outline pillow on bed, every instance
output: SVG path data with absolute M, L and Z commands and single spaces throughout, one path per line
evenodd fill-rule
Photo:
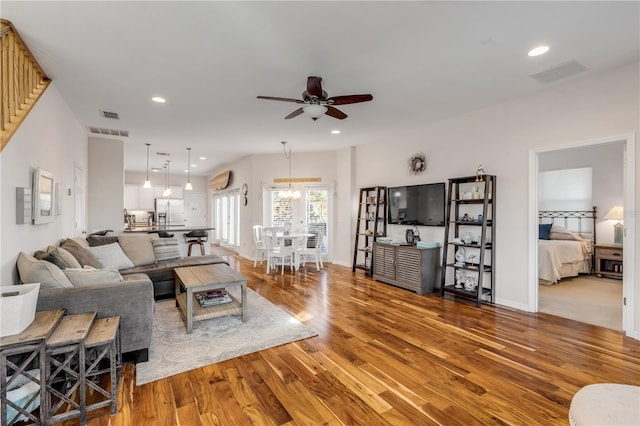
M 573 233 L 569 231 L 565 228 L 557 225 L 552 225 L 550 232 L 550 240 L 571 240 L 580 241 L 584 239 L 580 235 Z
M 539 239 L 548 240 L 550 239 L 550 235 L 552 224 L 539 224 Z

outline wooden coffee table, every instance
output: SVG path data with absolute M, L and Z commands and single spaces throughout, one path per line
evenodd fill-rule
M 180 309 L 186 322 L 187 334 L 192 333 L 193 322 L 227 315 L 240 314 L 242 322 L 246 321 L 247 308 L 246 299 L 246 277 L 225 264 L 210 264 L 175 268 L 175 288 L 176 304 Z M 232 301 L 224 304 L 202 307 L 194 296 L 196 292 L 232 287 L 241 286 L 241 301 L 232 297 Z

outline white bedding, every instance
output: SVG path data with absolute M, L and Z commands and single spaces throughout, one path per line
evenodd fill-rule
M 559 279 L 572 276 L 576 276 L 580 273 L 589 273 L 591 269 L 591 242 L 588 240 L 575 241 L 569 240 L 541 240 L 539 242 L 539 250 L 538 257 L 539 271 L 538 275 L 539 279 L 553 283 L 557 283 Z

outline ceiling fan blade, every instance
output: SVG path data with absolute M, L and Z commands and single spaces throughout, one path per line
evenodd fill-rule
M 287 98 L 276 97 L 264 96 L 257 96 L 258 99 L 262 99 L 280 101 L 291 102 L 298 103 L 302 103 L 305 101 L 295 99 Z
M 358 95 L 349 95 L 332 97 L 327 99 L 327 101 L 333 101 L 333 105 L 341 105 L 357 103 L 371 101 L 374 97 L 370 94 L 362 94 Z
M 341 120 L 347 117 L 347 115 L 341 111 L 334 107 L 327 105 L 327 110 L 325 114 Z
M 285 119 L 290 119 L 295 117 L 303 113 L 303 108 L 298 108 L 298 109 L 294 111 L 285 117 Z
M 312 96 L 319 98 L 323 98 L 323 91 L 321 85 L 322 77 L 309 76 L 307 83 L 307 92 Z

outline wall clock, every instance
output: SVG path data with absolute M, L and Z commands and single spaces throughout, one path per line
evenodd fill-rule
M 408 163 L 410 172 L 417 175 L 425 171 L 426 169 L 426 159 L 423 153 L 419 152 L 414 155 L 409 159 Z

